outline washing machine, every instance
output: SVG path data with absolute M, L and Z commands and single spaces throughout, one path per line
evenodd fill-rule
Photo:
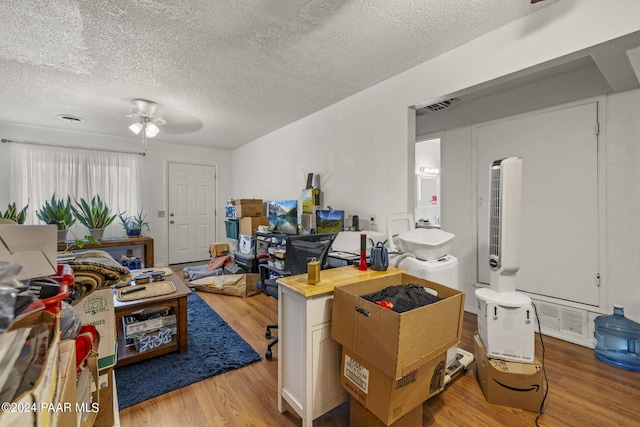
M 456 235 L 438 229 L 413 229 L 394 236 L 395 246 L 400 248 L 400 252 L 395 259 L 395 266 L 403 270 L 410 275 L 441 284 L 453 289 L 458 289 L 458 259 L 449 253 L 451 242 Z M 473 354 L 460 349 L 457 345 L 450 348 L 447 352 L 447 374 L 445 378 L 445 385 L 454 377 L 465 371 L 474 359 Z

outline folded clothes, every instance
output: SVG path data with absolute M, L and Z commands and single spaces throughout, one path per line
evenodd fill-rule
M 127 285 L 131 280 L 131 274 L 128 268 L 124 267 L 111 257 L 108 253 L 98 250 L 89 250 L 82 252 L 74 253 L 74 258 L 64 262 L 72 268 L 74 275 L 74 284 L 70 291 L 70 295 L 67 301 L 74 306 L 80 300 L 95 290 L 112 286 Z
M 190 281 L 199 279 L 204 277 L 217 276 L 224 274 L 223 268 L 218 268 L 214 270 L 210 270 L 208 263 L 200 266 L 186 267 L 182 270 L 184 278 Z
M 441 300 L 441 298 L 432 294 L 422 286 L 411 284 L 403 285 L 389 286 L 377 292 L 361 296 L 365 300 L 372 302 L 394 311 L 400 313 L 437 302 Z
M 98 288 L 114 285 L 126 283 L 131 280 L 131 275 L 129 269 L 121 265 L 106 252 L 97 250 L 90 250 L 82 252 L 74 253 L 74 259 L 66 262 L 73 270 L 75 275 L 84 272 L 88 274 L 95 274 L 100 280 L 98 283 Z

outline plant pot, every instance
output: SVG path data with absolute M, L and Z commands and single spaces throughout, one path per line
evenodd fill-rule
M 68 229 L 63 229 L 65 230 L 57 230 L 57 240 L 58 242 L 62 242 L 66 241 L 67 236 L 68 232 Z
M 89 229 L 89 234 L 94 238 L 97 240 L 101 240 L 103 238 L 104 230 L 105 229 Z
M 131 238 L 139 237 L 141 234 L 141 229 L 132 229 L 130 230 L 126 230 L 126 233 L 128 237 L 133 237 Z

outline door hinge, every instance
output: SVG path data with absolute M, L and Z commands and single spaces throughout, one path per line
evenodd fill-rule
M 595 125 L 594 132 L 595 130 L 595 135 L 599 135 L 599 122 L 596 122 Z
M 599 287 L 600 287 L 601 282 L 600 278 L 601 279 L 600 273 L 597 273 L 596 278 L 596 286 Z

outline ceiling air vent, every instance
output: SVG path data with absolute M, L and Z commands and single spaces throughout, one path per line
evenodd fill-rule
M 449 98 L 451 99 L 441 100 L 435 101 L 416 105 L 414 107 L 418 116 L 430 113 L 434 113 L 448 108 L 459 102 L 461 100 L 458 98 Z
M 75 123 L 84 121 L 82 118 L 75 116 L 60 114 L 61 115 L 57 115 L 57 118 L 64 121 L 71 122 Z

